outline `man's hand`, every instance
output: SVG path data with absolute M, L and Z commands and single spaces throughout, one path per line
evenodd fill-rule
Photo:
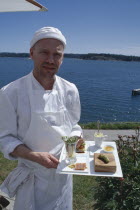
M 43 166 L 47 168 L 57 168 L 59 162 L 57 158 L 56 158 L 52 155 L 47 152 L 34 152 L 36 157 L 36 162 Z
M 38 163 L 43 166 L 47 168 L 57 168 L 59 162 L 57 158 L 56 158 L 52 155 L 47 152 L 35 152 L 30 149 L 25 145 L 21 144 L 22 145 L 18 145 L 12 153 L 10 153 L 11 156 L 16 157 L 24 158 L 25 159 Z

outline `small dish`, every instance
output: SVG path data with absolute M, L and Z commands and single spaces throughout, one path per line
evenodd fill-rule
M 104 152 L 111 153 L 113 153 L 114 149 L 115 148 L 111 145 L 105 145 L 103 148 Z

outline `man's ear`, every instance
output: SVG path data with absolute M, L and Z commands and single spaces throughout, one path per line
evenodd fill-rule
M 63 62 L 63 59 L 62 58 L 60 66 Z
M 60 66 L 63 62 L 64 58 L 64 53 L 61 61 L 61 62 Z
M 30 48 L 30 57 L 32 60 L 33 56 L 33 48 Z

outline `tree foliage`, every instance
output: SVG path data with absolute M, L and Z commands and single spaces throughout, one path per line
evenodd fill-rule
M 105 54 L 103 53 L 99 54 L 95 53 L 81 54 L 73 54 L 67 53 L 63 56 L 66 58 L 72 58 L 88 60 L 107 60 L 124 61 L 140 61 L 140 57 L 136 56 L 128 56 L 124 55 L 110 54 Z M 29 57 L 29 53 L 16 53 L 2 52 L 1 54 L 0 52 L 0 57 Z

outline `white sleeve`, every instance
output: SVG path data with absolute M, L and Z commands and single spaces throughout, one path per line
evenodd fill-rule
M 9 155 L 10 153 L 14 151 L 14 150 L 18 145 L 23 144 L 17 137 L 17 118 L 15 110 L 12 104 L 6 94 L 4 94 L 3 90 L 0 90 L 0 150 L 4 155 L 4 157 L 11 160 L 13 160 L 17 159 Z
M 71 113 L 73 124 L 73 126 L 70 136 L 79 136 L 83 137 L 83 133 L 81 128 L 78 124 L 78 123 L 80 119 L 81 111 L 81 107 L 80 102 L 79 93 L 75 85 L 74 84 L 75 90 L 74 94 L 72 98 L 70 111 Z
M 81 128 L 77 123 L 75 126 L 74 125 L 71 133 L 70 136 L 76 136 L 81 137 L 79 136 L 83 137 L 83 133 Z

